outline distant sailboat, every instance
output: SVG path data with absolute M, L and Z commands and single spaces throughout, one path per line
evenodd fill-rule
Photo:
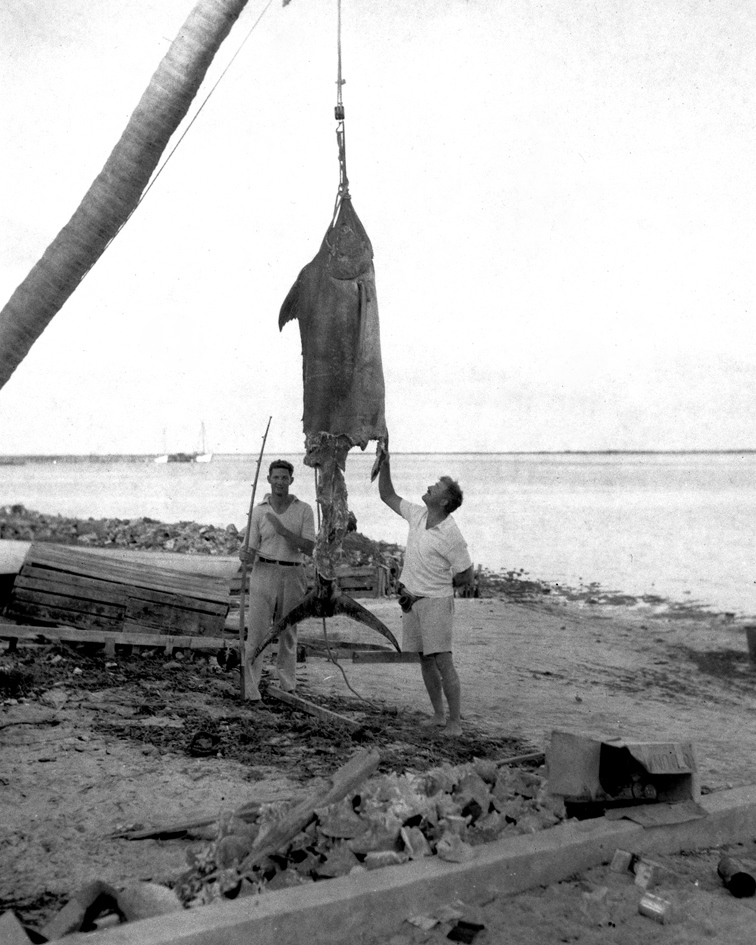
M 182 452 L 172 453 L 165 453 L 154 458 L 153 462 L 158 464 L 173 463 L 206 463 L 211 462 L 213 458 L 213 454 L 206 451 L 205 436 L 205 428 L 204 421 L 201 425 L 201 452 L 189 453 Z
M 163 441 L 164 453 L 154 458 L 153 462 L 157 464 L 164 464 L 170 462 L 169 457 L 166 446 L 167 442 L 166 430 L 164 427 L 163 432 Z
M 213 457 L 212 453 L 206 451 L 205 432 L 205 425 L 203 421 L 201 424 L 201 452 L 195 455 L 194 461 L 198 463 L 207 463 L 212 461 Z

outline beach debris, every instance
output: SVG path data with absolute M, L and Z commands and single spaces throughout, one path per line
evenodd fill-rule
M 437 917 L 429 915 L 415 915 L 407 919 L 408 922 L 423 931 L 429 931 L 439 924 L 440 920 Z
M 118 890 L 116 899 L 118 911 L 122 914 L 124 920 L 130 922 L 183 910 L 183 905 L 173 890 L 163 885 L 151 882 L 137 882 L 126 885 Z
M 661 924 L 669 924 L 673 919 L 673 906 L 671 901 L 647 892 L 641 898 L 638 909 L 639 913 Z
M 738 859 L 728 855 L 724 855 L 720 858 L 717 868 L 717 872 L 725 887 L 732 895 L 738 898 L 750 898 L 756 894 L 756 878 L 747 871 L 743 863 Z
M 459 863 L 469 862 L 475 856 L 475 852 L 472 846 L 461 839 L 460 834 L 448 830 L 436 844 L 436 853 L 440 859 L 448 862 Z
M 675 822 L 694 818 L 705 813 L 696 803 L 700 795 L 694 747 L 691 742 L 636 742 L 613 737 L 602 739 L 554 729 L 547 757 L 550 793 L 563 797 L 566 804 L 619 809 L 613 812 L 649 824 Z M 685 801 L 690 809 L 682 812 Z
M 610 869 L 614 872 L 622 873 L 630 871 L 636 858 L 635 854 L 621 849 L 617 849 L 614 854 L 610 864 Z
M 268 685 L 265 693 L 268 697 L 285 703 L 300 711 L 316 717 L 325 722 L 345 727 L 355 732 L 361 728 L 361 723 L 355 721 L 337 713 L 317 705 L 293 693 L 284 691 L 272 685 Z
M 24 927 L 13 912 L 8 911 L 0 914 L 0 942 L 4 945 L 28 945 L 31 941 Z
M 75 931 L 87 931 L 93 928 L 94 920 L 104 912 L 118 911 L 118 894 L 115 887 L 99 880 L 94 880 L 81 887 L 70 901 L 40 930 L 45 940 L 53 941 Z
M 456 864 L 474 859 L 477 846 L 510 834 L 533 833 L 564 819 L 542 805 L 550 799 L 544 778 L 532 772 L 520 779 L 517 771 L 479 760 L 456 766 L 444 764 L 423 773 L 375 774 L 375 753 L 364 753 L 353 761 L 351 774 L 340 769 L 328 783 L 299 800 L 281 801 L 246 810 L 242 818 L 228 812 L 218 819 L 217 834 L 209 843 L 193 847 L 188 857 L 189 867 L 175 888 L 183 904 L 192 907 L 226 897 L 297 886 L 307 882 L 381 868 L 431 856 Z M 527 790 L 529 798 L 513 794 L 518 785 Z
M 609 907 L 607 900 L 608 891 L 608 887 L 604 886 L 597 886 L 582 892 L 581 907 L 581 911 L 588 920 L 591 925 L 600 926 L 608 924 L 611 918 Z
M 483 924 L 477 923 L 462 919 L 459 919 L 446 936 L 450 940 L 465 943 L 472 943 L 479 932 L 483 931 L 485 927 Z
M 652 860 L 642 857 L 636 857 L 630 869 L 634 874 L 634 884 L 643 889 L 649 889 L 658 884 L 662 873 L 666 871 L 662 865 Z

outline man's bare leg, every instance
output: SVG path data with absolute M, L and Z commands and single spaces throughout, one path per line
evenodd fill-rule
M 446 723 L 444 710 L 442 677 L 436 662 L 436 653 L 426 656 L 420 655 L 422 677 L 434 711 L 433 724 L 439 727 L 444 727 Z
M 446 698 L 449 709 L 449 718 L 445 728 L 446 734 L 453 736 L 461 735 L 461 687 L 459 678 L 454 665 L 451 652 L 435 653 L 435 662 L 440 679 L 442 690 Z

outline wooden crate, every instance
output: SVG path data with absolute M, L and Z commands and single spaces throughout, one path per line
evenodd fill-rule
M 95 551 L 43 543 L 32 543 L 15 582 L 5 615 L 22 622 L 33 621 L 97 631 L 158 633 L 221 636 L 229 605 L 228 584 L 224 579 L 186 571 L 154 566 L 144 561 L 128 561 Z
M 353 597 L 383 597 L 387 595 L 388 579 L 387 581 L 388 569 L 383 565 L 366 565 L 356 567 L 342 566 L 337 569 L 337 582 L 341 590 Z M 241 568 L 231 580 L 230 593 L 237 601 L 240 594 Z M 308 583 L 308 589 L 312 588 L 314 580 L 314 568 L 309 562 L 306 568 Z

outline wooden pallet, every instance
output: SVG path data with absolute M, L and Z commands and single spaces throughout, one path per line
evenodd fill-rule
M 8 640 L 8 652 L 16 651 L 18 640 L 24 640 L 40 644 L 59 642 L 102 645 L 105 655 L 115 655 L 116 646 L 162 648 L 167 656 L 177 650 L 202 650 L 215 651 L 229 644 L 228 638 L 148 633 L 115 632 L 79 629 L 70 627 L 34 627 L 6 624 L 0 624 L 0 639 Z
M 143 562 L 126 561 L 95 551 L 43 543 L 32 543 L 15 582 L 5 616 L 21 622 L 35 621 L 93 631 L 182 634 L 222 638 L 224 625 L 229 606 L 228 583 L 222 578 L 156 566 Z

